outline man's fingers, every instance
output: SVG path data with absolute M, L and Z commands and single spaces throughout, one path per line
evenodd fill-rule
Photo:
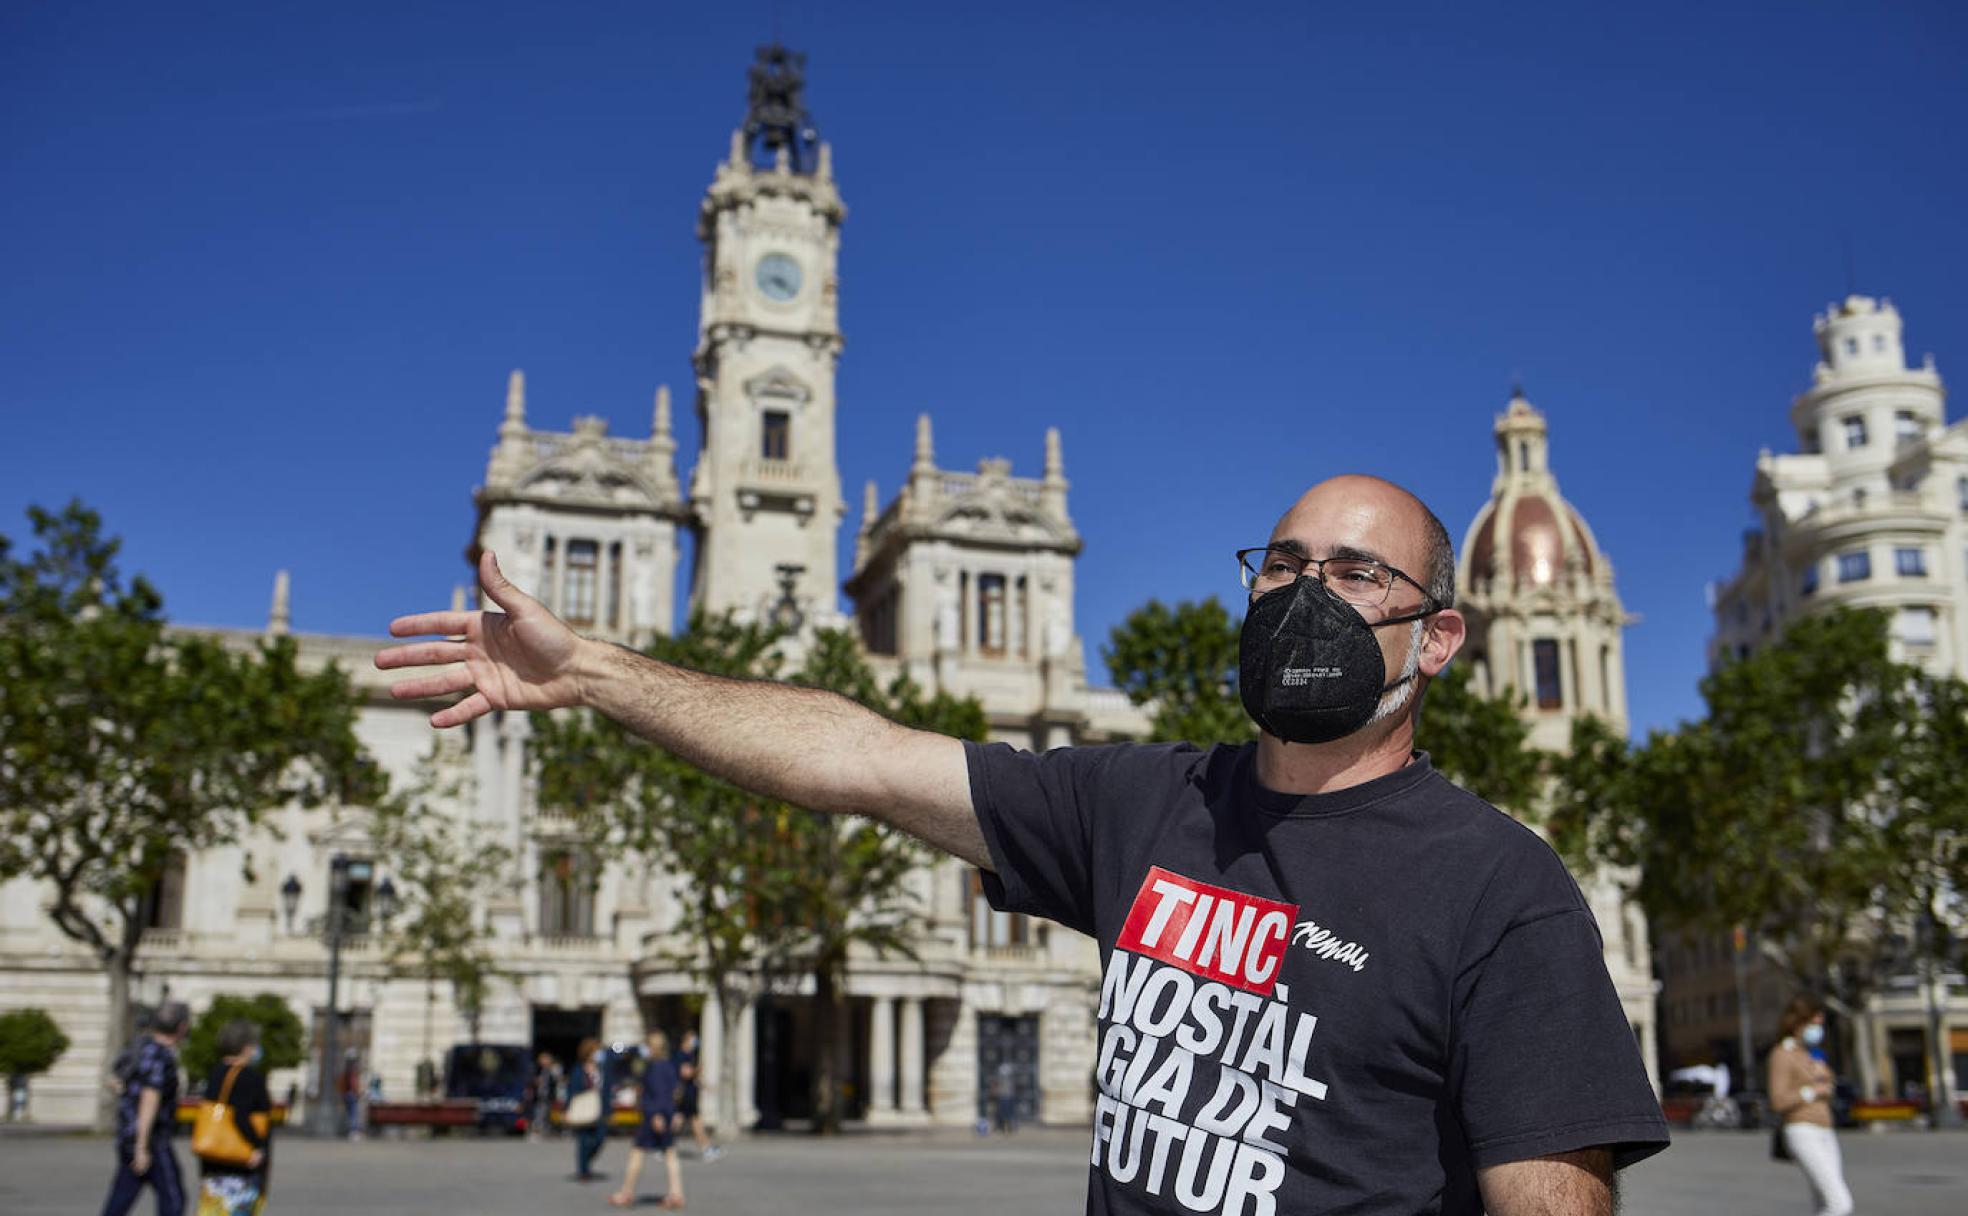
M 374 664 L 381 669 L 424 666 L 434 666 L 462 662 L 468 657 L 468 647 L 464 642 L 445 641 L 410 644 L 388 648 L 378 653 Z
M 407 615 L 392 620 L 389 627 L 390 636 L 403 637 L 428 636 L 434 635 L 455 636 L 466 634 L 470 620 L 476 613 L 459 611 L 441 611 Z
M 488 548 L 481 553 L 479 563 L 479 577 L 481 585 L 490 600 L 508 613 L 517 613 L 536 602 L 503 575 L 494 552 Z
M 456 704 L 430 715 L 431 726 L 441 729 L 466 723 L 491 711 L 492 706 L 483 693 L 475 693 Z
M 436 674 L 398 682 L 391 687 L 391 695 L 398 700 L 409 700 L 448 695 L 469 690 L 476 686 L 469 669 L 461 665 Z

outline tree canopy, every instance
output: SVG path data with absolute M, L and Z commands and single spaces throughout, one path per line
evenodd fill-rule
M 51 1016 L 41 1008 L 23 1008 L 0 1013 L 0 1077 L 29 1076 L 45 1072 L 67 1051 L 70 1041 Z
M 728 1051 L 744 1001 L 765 985 L 811 975 L 817 987 L 815 1038 L 821 1055 L 813 1086 L 817 1127 L 837 1128 L 840 1068 L 831 1027 L 845 1012 L 842 982 L 850 950 L 908 951 L 916 914 L 905 879 L 929 854 L 908 836 L 868 819 L 824 814 L 754 796 L 622 731 L 606 720 L 584 712 L 534 715 L 535 749 L 541 804 L 579 817 L 604 852 L 637 854 L 678 877 L 683 914 L 675 928 L 684 946 L 669 960 L 695 974 L 719 997 Z M 903 724 L 967 738 L 982 738 L 987 724 L 976 700 L 926 693 L 903 676 L 881 682 L 850 633 L 819 629 L 809 639 L 793 681 L 839 693 Z M 749 680 L 784 676 L 783 636 L 768 626 L 738 622 L 729 615 L 694 618 L 686 634 L 654 639 L 647 651 L 652 657 L 709 673 Z M 722 1109 L 736 1110 L 735 1069 L 723 1065 L 718 1072 Z
M 193 1084 L 201 1083 L 221 1060 L 217 1039 L 224 1026 L 235 1020 L 248 1020 L 259 1027 L 264 1054 L 263 1069 L 295 1067 L 305 1060 L 306 1031 L 301 1020 L 284 998 L 274 993 L 262 993 L 250 996 L 218 994 L 204 1012 L 194 1020 L 180 1049 L 180 1062 Z
M 1459 663 L 1453 663 L 1428 684 L 1417 728 L 1416 747 L 1428 752 L 1433 765 L 1452 780 L 1495 805 L 1525 816 L 1534 814 L 1542 786 L 1546 756 L 1530 745 L 1522 695 L 1487 697 L 1473 687 L 1470 673 Z
M 1180 602 L 1172 608 L 1153 598 L 1112 629 L 1102 653 L 1114 684 L 1137 706 L 1154 706 L 1149 738 L 1158 741 L 1188 741 L 1205 747 L 1216 742 L 1245 742 L 1255 737 L 1255 728 L 1242 705 L 1238 689 L 1240 624 L 1214 595 L 1199 602 Z
M 1805 988 L 1854 1003 L 1904 956 L 1904 926 L 1959 886 L 1968 801 L 1959 769 L 1968 739 L 1968 687 L 1891 659 L 1884 612 L 1840 610 L 1800 618 L 1773 645 L 1718 666 L 1701 684 L 1708 716 L 1630 747 L 1597 725 L 1581 724 L 1571 757 L 1559 765 L 1553 835 L 1572 856 L 1640 867 L 1640 902 L 1663 928 L 1722 931 L 1741 924 L 1757 936 L 1763 951 Z
M 0 535 L 0 881 L 23 876 L 45 885 L 49 915 L 61 932 L 89 949 L 111 977 L 111 1050 L 128 1023 L 128 983 L 144 927 L 141 907 L 175 856 L 237 843 L 273 807 L 371 798 L 382 782 L 354 735 L 356 699 L 340 670 L 303 671 L 294 641 L 281 636 L 235 650 L 211 636 L 166 631 L 161 594 L 141 576 L 126 580 L 117 565 L 118 541 L 103 535 L 99 515 L 76 501 L 59 513 L 29 508 L 37 548 L 23 557 Z

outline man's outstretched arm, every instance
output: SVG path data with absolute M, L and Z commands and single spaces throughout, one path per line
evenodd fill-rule
M 399 681 L 390 691 L 400 700 L 467 694 L 430 718 L 436 728 L 456 726 L 495 710 L 527 710 L 585 706 L 599 711 L 640 736 L 707 772 L 759 794 L 819 810 L 867 814 L 977 866 L 991 868 L 989 854 L 972 804 L 963 745 L 955 739 L 902 727 L 837 694 L 772 682 L 737 680 L 691 671 L 609 644 L 581 637 L 504 577 L 489 550 L 480 557 L 479 576 L 486 595 L 503 612 L 433 612 L 397 618 L 389 628 L 394 637 L 444 636 L 383 649 L 375 658 L 380 669 L 447 665 L 441 672 Z
M 1611 1152 L 1603 1146 L 1486 1167 L 1478 1170 L 1478 1183 L 1486 1211 L 1493 1216 L 1613 1216 L 1615 1209 L 1615 1186 Z

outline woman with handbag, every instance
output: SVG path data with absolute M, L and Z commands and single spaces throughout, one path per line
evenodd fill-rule
M 1811 1190 L 1815 1216 L 1850 1216 L 1854 1202 L 1843 1176 L 1841 1154 L 1832 1124 L 1830 1101 L 1836 1078 L 1821 1056 L 1826 1023 L 1821 1007 L 1809 997 L 1800 996 L 1792 1000 L 1779 1019 L 1779 1041 L 1768 1056 L 1768 1084 L 1772 1104 L 1781 1121 L 1777 1134 L 1788 1155 L 1801 1169 Z
M 270 1097 L 263 1072 L 257 1066 L 262 1056 L 259 1027 L 249 1020 L 237 1019 L 223 1027 L 217 1039 L 221 1060 L 209 1075 L 193 1132 L 192 1146 L 201 1163 L 201 1180 L 197 1216 L 259 1216 L 264 1210 L 270 1166 Z
M 608 1126 L 608 1089 L 598 1056 L 600 1044 L 596 1037 L 582 1039 L 577 1049 L 575 1066 L 568 1079 L 568 1099 L 563 1117 L 564 1124 L 573 1130 L 577 1164 L 576 1181 L 586 1182 L 597 1181 L 601 1176 L 593 1171 L 592 1163 L 604 1145 Z

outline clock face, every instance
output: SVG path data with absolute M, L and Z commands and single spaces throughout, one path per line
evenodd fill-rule
M 802 271 L 797 261 L 784 253 L 770 253 L 760 259 L 756 268 L 756 280 L 759 290 L 770 299 L 783 302 L 792 300 L 799 293 L 802 282 Z

